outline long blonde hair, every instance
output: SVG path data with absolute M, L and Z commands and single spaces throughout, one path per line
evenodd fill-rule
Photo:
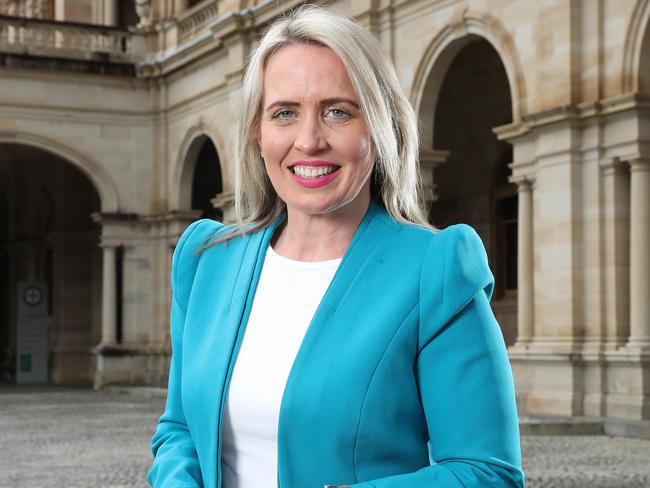
M 230 228 L 232 232 L 223 234 L 213 243 L 225 241 L 237 235 L 266 228 L 285 211 L 286 206 L 276 193 L 266 172 L 257 139 L 260 121 L 264 70 L 270 57 L 281 48 L 289 44 L 310 43 L 328 47 L 338 55 L 345 67 L 354 89 L 376 154 L 371 187 L 372 196 L 395 220 L 430 228 L 423 203 L 418 158 L 419 145 L 416 116 L 400 86 L 394 67 L 374 37 L 353 19 L 315 6 L 301 6 L 271 24 L 250 56 L 243 80 L 242 94 L 243 104 L 239 123 L 236 149 L 235 226 Z

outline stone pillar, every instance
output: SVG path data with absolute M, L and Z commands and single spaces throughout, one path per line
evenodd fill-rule
M 630 194 L 628 169 L 626 164 L 616 157 L 601 161 L 603 189 L 603 230 L 604 240 L 602 265 L 604 274 L 604 328 L 603 332 L 604 340 L 604 349 L 609 350 L 615 350 L 625 344 L 629 335 L 629 313 L 630 309 L 629 296 L 629 264 L 630 241 L 629 214 Z
M 518 188 L 518 251 L 517 255 L 518 263 L 517 290 L 517 315 L 518 327 L 515 347 L 520 346 L 525 347 L 532 339 L 534 335 L 534 286 L 533 282 L 534 270 L 533 227 L 533 206 L 532 181 L 523 177 L 514 181 Z
M 104 244 L 103 247 L 102 301 L 102 333 L 101 346 L 108 346 L 116 344 L 117 339 L 116 334 L 116 257 L 115 246 Z
M 631 185 L 630 229 L 630 335 L 627 346 L 631 348 L 650 349 L 650 203 L 650 159 L 640 159 L 630 161 Z
M 118 23 L 118 9 L 117 0 L 104 0 L 104 20 L 103 24 L 110 26 L 116 26 Z

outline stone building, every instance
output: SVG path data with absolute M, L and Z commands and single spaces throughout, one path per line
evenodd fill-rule
M 497 283 L 493 307 L 501 323 L 515 375 L 521 412 L 650 420 L 650 0 L 343 0 L 326 3 L 354 16 L 378 38 L 395 63 L 399 77 L 419 117 L 422 137 L 421 166 L 430 190 L 432 222 L 441 227 L 461 220 L 474 226 L 484 240 Z M 240 79 L 247 54 L 268 22 L 300 2 L 289 0 L 0 0 L 0 375 L 13 381 L 17 363 L 19 282 L 44 282 L 47 296 L 47 360 L 49 380 L 54 383 L 164 384 L 169 357 L 170 258 L 181 231 L 199 216 L 232 218 L 233 143 L 240 98 Z

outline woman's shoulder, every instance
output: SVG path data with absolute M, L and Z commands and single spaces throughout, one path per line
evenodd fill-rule
M 177 243 L 175 254 L 192 254 L 212 239 L 220 234 L 224 233 L 228 226 L 215 220 L 205 218 L 195 221 L 186 228 L 181 235 Z
M 489 267 L 487 254 L 483 243 L 479 235 L 471 226 L 464 224 L 455 224 L 432 234 L 425 258 L 423 273 L 427 275 L 426 270 L 436 270 L 436 273 L 428 273 L 428 277 L 423 280 L 430 285 L 437 280 L 442 288 L 443 301 L 467 300 L 479 290 L 483 289 L 489 297 L 492 293 L 493 277 Z
M 192 255 L 197 257 L 203 253 L 212 249 L 237 247 L 251 235 L 250 233 L 243 233 L 239 231 L 238 227 L 233 224 L 225 224 L 212 219 L 201 219 L 194 222 L 187 227 L 180 237 L 176 247 L 183 256 Z
M 392 218 L 387 213 L 384 217 L 384 221 L 395 228 L 398 232 L 395 233 L 396 239 L 405 245 L 411 243 L 421 246 L 425 246 L 429 252 L 433 252 L 438 257 L 443 258 L 445 253 L 441 253 L 442 248 L 453 247 L 457 246 L 483 249 L 484 250 L 481 239 L 473 228 L 466 224 L 456 224 L 440 229 L 432 227 L 425 227 L 420 225 L 400 222 Z
M 243 249 L 242 243 L 247 236 L 236 236 L 224 242 L 219 240 L 237 229 L 232 225 L 227 225 L 212 219 L 201 219 L 194 222 L 187 227 L 178 240 L 173 254 L 171 276 L 172 274 L 172 288 L 182 296 L 185 288 L 191 287 L 194 277 L 201 262 L 203 257 L 209 257 L 205 264 L 211 266 L 217 264 L 221 265 L 232 261 L 232 256 Z

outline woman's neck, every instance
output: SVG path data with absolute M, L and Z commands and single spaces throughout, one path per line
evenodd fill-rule
M 345 254 L 368 207 L 368 205 L 343 211 L 336 211 L 321 215 L 313 215 L 287 210 L 287 220 L 276 232 L 272 240 L 271 244 L 276 253 L 288 258 L 303 261 L 320 261 L 340 258 Z

